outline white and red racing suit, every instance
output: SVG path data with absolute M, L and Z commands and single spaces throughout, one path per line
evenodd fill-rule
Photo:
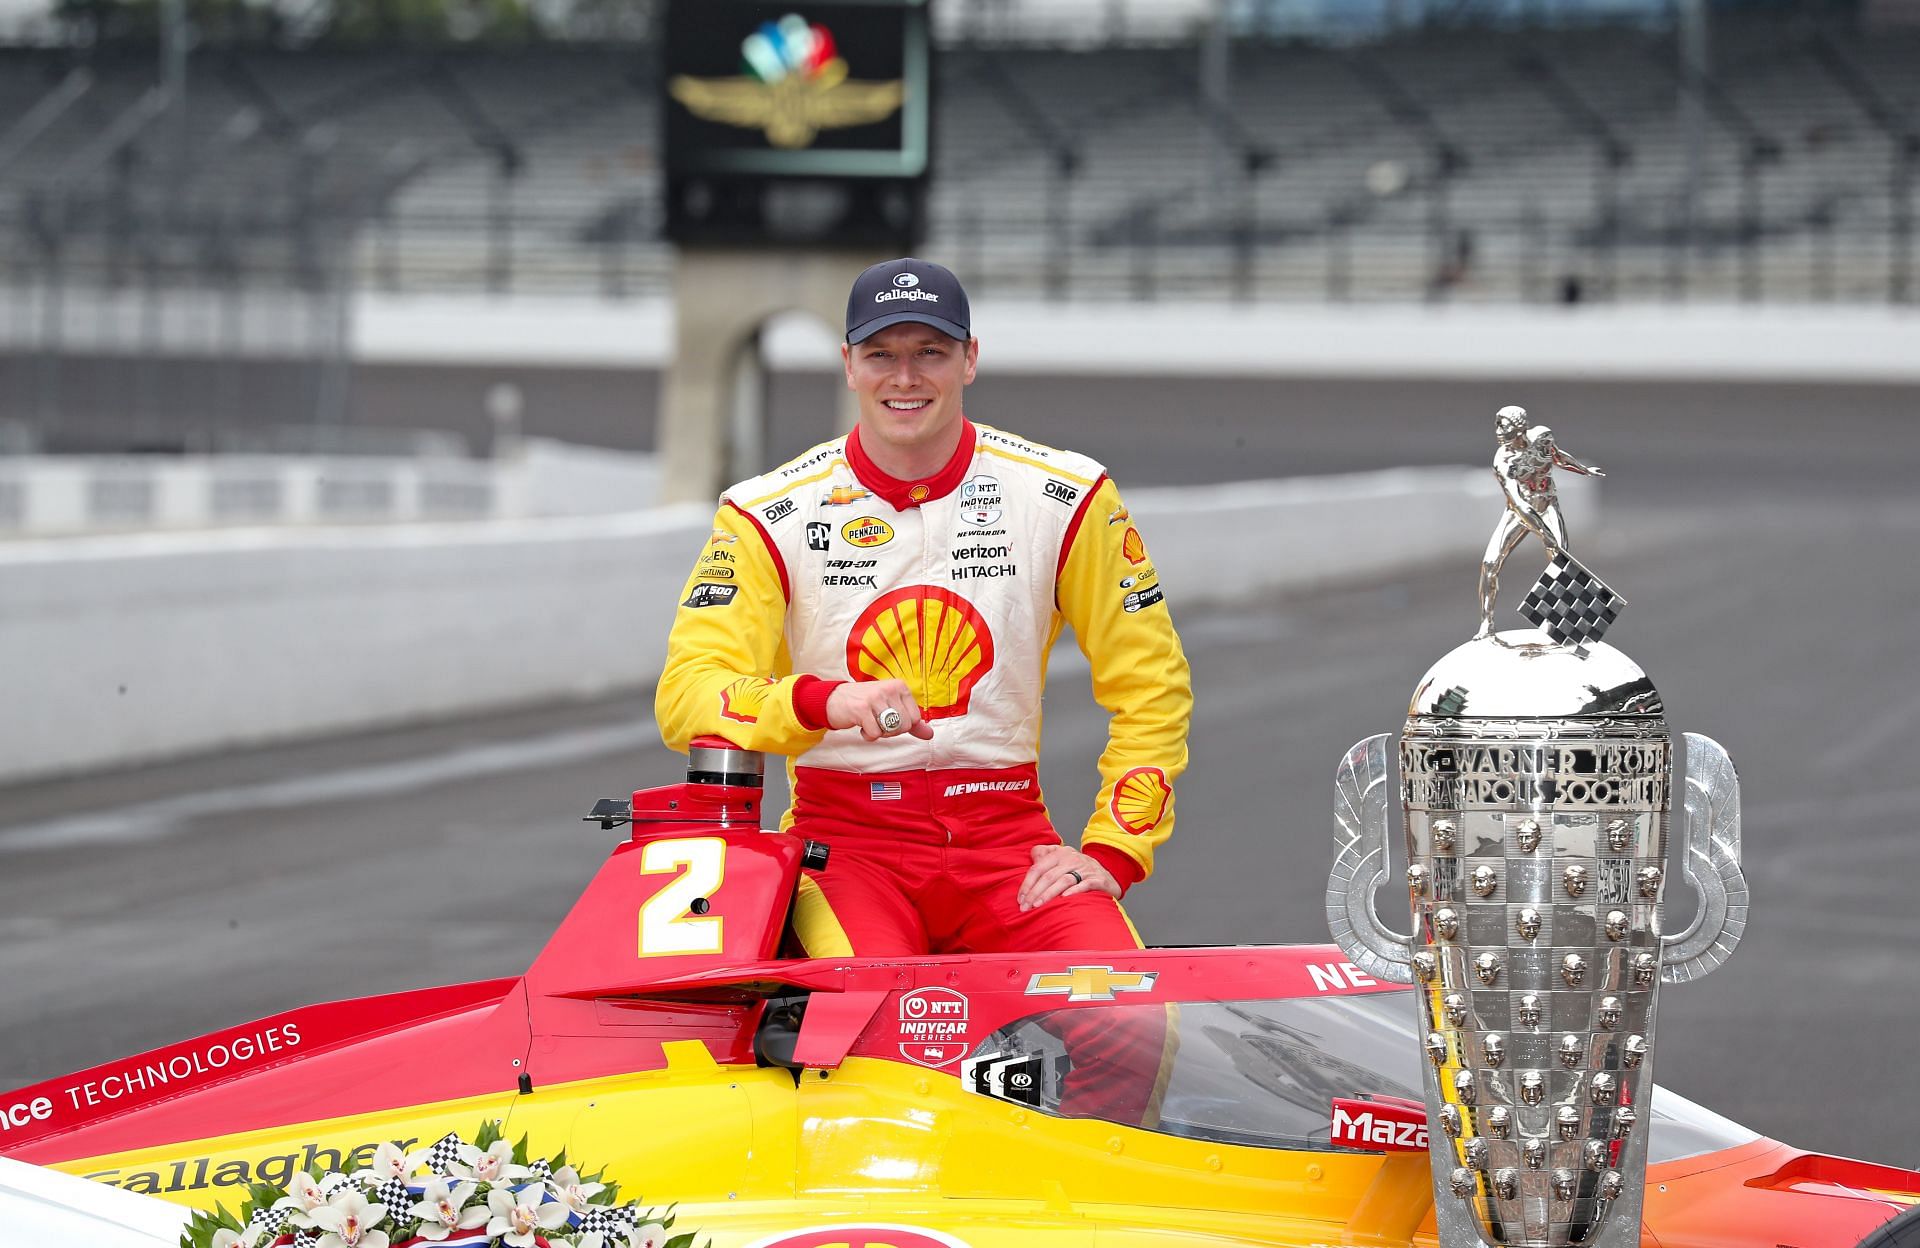
M 1139 943 L 1118 904 L 1103 892 L 1075 893 L 1021 914 L 1016 897 L 1036 845 L 1060 843 L 1040 795 L 1036 768 L 1047 655 L 1063 624 L 1071 625 L 1091 665 L 1094 696 L 1112 715 L 1097 805 L 1079 840 L 1125 889 L 1146 876 L 1174 823 L 1174 785 L 1186 765 L 1191 696 L 1188 666 L 1145 545 L 1116 489 L 1095 461 L 964 421 L 960 445 L 940 473 L 918 482 L 890 479 L 862 451 L 857 433 L 821 444 L 780 468 L 727 489 L 676 616 L 655 708 L 666 743 L 683 751 L 694 736 L 716 733 L 747 749 L 788 756 L 794 801 L 782 824 L 833 847 L 829 870 L 805 877 L 795 907 L 794 931 L 810 956 L 889 956 L 941 951 L 1126 948 Z M 928 742 L 904 734 L 868 743 L 856 731 L 826 733 L 825 701 L 840 681 L 903 679 L 935 730 Z

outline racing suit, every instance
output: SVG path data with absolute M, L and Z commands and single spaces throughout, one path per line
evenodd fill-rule
M 1062 624 L 1070 624 L 1091 664 L 1094 697 L 1112 716 L 1097 803 L 1080 843 L 1126 889 L 1147 875 L 1174 822 L 1174 783 L 1184 769 L 1191 696 L 1188 666 L 1145 546 L 1114 486 L 1095 461 L 964 421 L 959 447 L 939 474 L 911 483 L 887 477 L 862 451 L 857 430 L 724 492 L 710 539 L 685 585 L 655 706 L 665 742 L 681 751 L 699 734 L 719 734 L 745 749 L 787 755 L 794 801 L 782 824 L 833 847 L 829 870 L 804 875 L 795 904 L 793 930 L 809 956 L 908 956 L 930 952 L 1134 948 L 1141 942 L 1116 900 L 1097 889 L 1056 898 L 1022 914 L 1016 900 L 1036 845 L 1060 843 L 1038 789 L 1037 760 L 1046 662 Z M 840 681 L 904 679 L 935 733 L 930 741 L 902 735 L 868 743 L 855 731 L 826 734 L 826 701 Z M 1152 1088 L 1166 1036 L 1112 1026 L 1083 1010 L 1067 1043 L 1077 1069 L 1111 1090 Z M 1139 1122 L 1150 1106 L 1090 1102 L 1081 1094 L 1077 1111 Z

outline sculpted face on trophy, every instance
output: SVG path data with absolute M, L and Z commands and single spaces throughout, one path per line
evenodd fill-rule
M 1436 663 L 1416 688 L 1400 736 L 1371 736 L 1348 750 L 1336 777 L 1337 854 L 1326 899 L 1332 935 L 1357 966 L 1379 978 L 1417 984 L 1437 1223 L 1443 1248 L 1639 1244 L 1658 987 L 1704 976 L 1727 958 L 1744 928 L 1747 896 L 1741 871 L 1737 775 L 1723 750 L 1706 736 L 1669 734 L 1660 693 L 1637 665 L 1602 639 L 1626 602 L 1570 552 L 1552 473 L 1602 474 L 1558 448 L 1551 431 L 1512 406 L 1497 413 L 1494 470 L 1506 502 L 1479 569 L 1480 629 Z M 1683 863 L 1701 904 L 1686 932 L 1664 934 L 1662 920 L 1677 743 L 1684 758 Z M 1517 608 L 1531 628 L 1495 631 L 1493 620 L 1502 567 L 1531 533 L 1545 546 L 1549 562 Z M 1373 894 L 1388 874 L 1390 806 L 1398 800 L 1412 935 L 1398 935 L 1377 918 Z

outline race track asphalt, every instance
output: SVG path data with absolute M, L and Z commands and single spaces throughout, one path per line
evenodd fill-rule
M 1916 917 L 1920 783 L 1908 759 L 1920 725 L 1919 403 L 1913 390 L 1829 387 L 1016 381 L 979 385 L 969 405 L 979 418 L 1102 453 L 1123 485 L 1183 483 L 1424 462 L 1485 463 L 1494 407 L 1527 402 L 1569 450 L 1610 470 L 1601 530 L 1575 536 L 1577 550 L 1632 601 L 1610 639 L 1640 661 L 1664 691 L 1673 727 L 1718 737 L 1742 769 L 1752 924 L 1731 963 L 1709 979 L 1663 994 L 1660 1081 L 1758 1130 L 1804 1147 L 1920 1165 L 1910 1126 L 1920 1110 L 1920 917 Z M 519 972 L 566 909 L 614 836 L 577 820 L 596 798 L 675 778 L 678 767 L 652 731 L 648 695 L 179 762 L 131 772 L 0 791 L 0 1089 L 307 1002 Z M 1128 899 L 1137 924 L 1154 943 L 1322 941 L 1333 765 L 1355 738 L 1396 729 L 1421 672 L 1474 627 L 1470 564 L 1224 609 L 1174 608 L 1193 659 L 1198 703 L 1191 770 L 1179 786 L 1179 831 L 1158 875 Z M 1071 824 L 1090 800 L 1104 722 L 1085 689 L 1085 665 L 1063 645 L 1048 705 L 1044 779 L 1056 817 Z M 1220 534 L 1252 558 L 1288 534 Z

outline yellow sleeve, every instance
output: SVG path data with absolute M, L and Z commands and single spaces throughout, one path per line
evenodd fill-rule
M 1113 483 L 1103 478 L 1070 532 L 1057 585 L 1057 604 L 1091 664 L 1093 696 L 1111 715 L 1108 744 L 1100 759 L 1102 787 L 1081 844 L 1110 846 L 1134 861 L 1144 877 L 1151 874 L 1155 850 L 1169 838 L 1174 822 L 1174 784 L 1185 768 L 1192 697 L 1189 667 L 1145 546 Z
M 713 532 L 686 583 L 669 636 L 665 666 L 656 691 L 656 718 L 667 746 L 685 753 L 692 738 L 708 734 L 721 735 L 744 749 L 782 755 L 800 754 L 824 735 L 803 726 L 796 716 L 793 699 L 796 682 L 783 637 L 789 596 L 780 558 L 753 520 L 724 502 L 715 518 Z

